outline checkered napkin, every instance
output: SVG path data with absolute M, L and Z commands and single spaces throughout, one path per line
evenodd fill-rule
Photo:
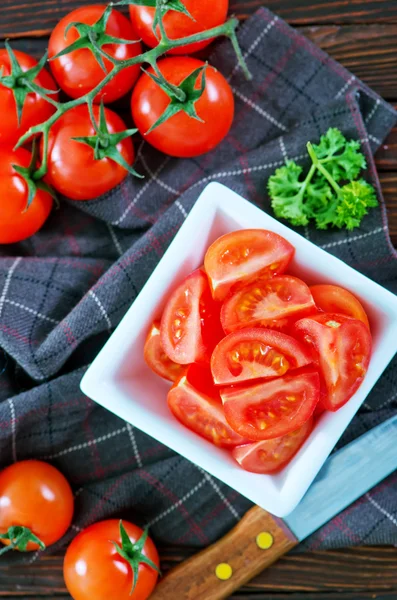
M 131 178 L 107 195 L 87 203 L 62 202 L 38 235 L 20 244 L 0 248 L 0 347 L 0 427 L 0 467 L 30 457 L 48 460 L 61 469 L 72 484 L 76 495 L 76 510 L 73 527 L 58 546 L 65 546 L 80 529 L 101 518 L 119 516 L 150 527 L 156 542 L 201 547 L 208 545 L 235 525 L 250 506 L 250 502 L 196 466 L 92 402 L 79 391 L 79 383 L 86 368 L 138 294 L 205 186 L 212 181 L 220 181 L 264 209 L 270 210 L 265 185 L 270 174 L 288 158 L 306 165 L 305 142 L 315 140 L 331 126 L 340 128 L 348 137 L 360 139 L 368 160 L 368 180 L 378 187 L 380 207 L 370 213 L 356 231 L 317 231 L 309 227 L 297 231 L 393 292 L 397 290 L 397 255 L 388 236 L 386 213 L 372 156 L 397 120 L 393 109 L 355 77 L 273 14 L 263 8 L 240 29 L 240 41 L 254 80 L 246 82 L 228 42 L 219 43 L 210 60 L 230 81 L 236 98 L 236 115 L 231 132 L 215 152 L 192 160 L 172 160 L 139 141 L 136 168 L 146 176 L 143 181 Z M 360 544 L 397 543 L 397 478 L 396 473 L 312 536 L 302 547 L 312 549 Z M 397 412 L 397 362 L 395 358 L 370 395 L 340 443 L 345 444 Z M 28 558 L 7 555 L 9 562 Z

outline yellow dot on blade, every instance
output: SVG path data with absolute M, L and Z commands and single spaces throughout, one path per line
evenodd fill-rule
M 274 542 L 273 536 L 268 532 L 262 532 L 257 536 L 256 541 L 257 545 L 260 549 L 265 550 L 270 549 Z
M 225 563 L 221 563 L 216 566 L 215 573 L 217 578 L 223 581 L 227 581 L 228 580 L 232 577 L 233 573 L 233 569 L 232 568 L 229 564 Z

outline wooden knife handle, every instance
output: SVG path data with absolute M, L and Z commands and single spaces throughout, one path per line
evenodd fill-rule
M 250 580 L 296 545 L 298 541 L 282 522 L 255 505 L 241 520 L 237 526 L 222 539 L 170 571 L 158 585 L 149 600 L 220 600 L 229 597 L 232 593 Z

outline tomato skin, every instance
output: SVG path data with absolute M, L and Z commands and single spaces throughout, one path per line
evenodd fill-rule
M 72 521 L 74 506 L 73 494 L 69 484 L 63 475 L 53 466 L 45 462 L 34 460 L 28 460 L 15 463 L 0 472 L 0 532 L 4 533 L 12 526 L 23 526 L 28 528 L 47 546 L 54 544 L 66 533 Z M 29 542 L 27 550 L 32 551 L 37 549 L 37 544 Z
M 278 377 L 284 375 L 287 371 L 305 366 L 312 362 L 312 357 L 302 344 L 287 334 L 271 330 L 259 328 L 251 328 L 237 331 L 223 338 L 216 347 L 211 358 L 211 367 L 215 385 L 224 385 L 235 384 L 254 379 Z
M 313 428 L 313 418 L 311 418 L 298 429 L 291 432 L 284 436 L 237 447 L 232 452 L 232 456 L 240 465 L 244 470 L 255 473 L 262 474 L 272 474 L 281 471 L 294 457 L 309 435 Z
M 147 364 L 156 374 L 165 379 L 171 381 L 177 381 L 182 376 L 184 368 L 180 365 L 172 361 L 168 357 L 165 353 L 162 347 L 160 337 L 160 321 L 154 321 L 147 336 L 144 348 L 144 357 Z
M 196 365 L 192 365 L 170 391 L 167 398 L 169 408 L 175 417 L 185 426 L 219 447 L 228 448 L 247 443 L 247 439 L 237 434 L 226 421 L 221 402 L 219 392 L 211 382 L 209 370 Z
M 115 519 L 98 522 L 88 527 L 76 536 L 68 548 L 64 560 L 63 572 L 66 585 L 70 594 L 74 600 L 109 600 L 113 598 L 120 600 L 146 600 L 152 592 L 156 584 L 158 576 L 157 572 L 148 565 L 141 563 L 139 567 L 138 581 L 135 590 L 131 595 L 133 576 L 131 566 L 118 554 L 112 542 L 117 542 L 121 547 L 121 539 L 119 529 L 119 521 Z M 142 553 L 158 566 L 159 562 L 158 553 L 152 540 L 148 536 Z M 126 521 L 122 521 L 130 539 L 134 544 L 142 535 L 142 529 Z
M 369 321 L 365 311 L 358 299 L 349 291 L 339 286 L 324 284 L 320 284 L 309 287 L 316 305 L 319 310 L 328 313 L 337 313 L 360 320 L 370 329 Z
M 88 93 L 98 85 L 104 78 L 105 74 L 90 49 L 84 48 L 72 52 L 50 61 L 51 70 L 60 87 L 72 98 L 78 98 Z M 78 33 L 74 27 L 70 28 L 65 39 L 65 29 L 71 22 L 79 22 L 92 25 L 101 18 L 106 8 L 105 3 L 77 8 L 60 20 L 52 32 L 49 42 L 49 55 L 50 59 L 78 39 Z M 102 98 L 105 103 L 112 102 L 125 95 L 132 87 L 138 78 L 140 73 L 139 65 L 135 65 L 124 70 L 107 83 L 94 100 L 98 103 Z M 106 33 L 114 37 L 131 40 L 136 40 L 132 26 L 128 19 L 118 11 L 112 10 L 106 28 Z M 104 45 L 103 49 L 110 55 L 119 60 L 127 60 L 142 53 L 142 45 L 138 42 L 133 44 L 114 44 Z M 108 59 L 102 58 L 108 73 L 114 67 Z
M 94 160 L 94 150 L 89 146 L 73 140 L 74 137 L 83 137 L 96 135 L 90 118 L 87 105 L 72 108 L 59 118 L 50 129 L 48 151 L 48 181 L 57 191 L 74 200 L 81 201 L 92 199 L 105 193 L 113 188 L 126 178 L 128 171 L 109 158 Z M 127 128 L 116 113 L 105 107 L 105 116 L 110 134 L 123 131 Z M 133 164 L 135 155 L 131 138 L 126 138 L 116 146 L 128 164 Z M 94 105 L 94 115 L 98 123 L 99 117 L 99 107 Z
M 268 278 L 284 273 L 295 253 L 294 247 L 284 238 L 273 232 L 261 229 L 244 229 L 225 234 L 216 240 L 208 249 L 204 261 L 205 269 L 209 278 L 213 295 L 216 300 L 224 300 L 230 291 L 235 292 L 241 286 L 259 278 Z
M 320 393 L 320 381 L 319 374 L 312 370 L 297 374 L 293 374 L 252 385 L 235 387 L 221 388 L 220 393 L 222 400 L 226 419 L 232 428 L 242 436 L 257 441 L 266 440 L 281 437 L 302 426 L 311 417 L 318 402 Z
M 0 244 L 8 244 L 21 241 L 35 234 L 42 226 L 50 214 L 53 204 L 50 194 L 42 190 L 38 190 L 30 206 L 27 210 L 28 191 L 27 184 L 20 175 L 16 173 L 12 166 L 13 164 L 25 167 L 29 166 L 31 159 L 31 153 L 24 148 L 20 148 L 14 151 L 8 147 L 0 147 Z
M 175 11 L 168 11 L 164 17 L 164 24 L 167 35 L 171 39 L 176 39 L 204 31 L 222 24 L 226 20 L 229 4 L 228 0 L 195 0 L 183 0 L 184 5 L 194 19 Z M 138 37 L 147 45 L 152 48 L 158 45 L 158 40 L 153 31 L 153 25 L 155 13 L 155 8 L 140 6 L 130 6 L 130 15 L 133 25 Z M 191 44 L 171 50 L 168 54 L 191 54 L 207 46 L 212 40 L 208 40 L 202 42 Z
M 166 93 L 146 74 L 142 74 L 133 91 L 131 102 L 132 117 L 136 126 L 149 144 L 168 155 L 178 157 L 194 157 L 209 152 L 219 144 L 227 134 L 232 124 L 234 113 L 234 100 L 232 91 L 224 76 L 213 67 L 209 66 L 206 71 L 206 87 L 201 97 L 195 104 L 196 111 L 203 122 L 196 120 L 181 112 L 175 115 L 148 134 L 147 132 L 163 113 L 171 101 Z M 159 61 L 158 66 L 165 78 L 173 84 L 178 85 L 196 69 L 204 65 L 203 61 L 189 57 L 171 57 Z M 199 88 L 201 81 L 200 77 L 195 87 Z M 153 73 L 152 67 L 147 71 Z
M 247 327 L 255 327 L 260 326 L 278 329 L 287 325 L 290 319 L 296 319 L 311 313 L 315 308 L 313 298 L 307 285 L 300 279 L 287 275 L 283 275 L 265 280 L 257 280 L 249 284 L 227 298 L 222 307 L 221 314 L 221 319 L 224 332 L 229 333 Z
M 0 120 L 0 145 L 8 145 L 12 147 L 16 144 L 20 137 L 27 132 L 30 128 L 47 120 L 55 111 L 55 107 L 48 103 L 39 94 L 31 92 L 27 95 L 24 103 L 20 125 L 18 127 L 18 121 L 15 101 L 13 91 L 0 84 L 0 114 L 2 117 Z M 43 68 L 34 80 L 37 85 L 53 91 L 57 90 L 56 83 L 48 72 Z M 37 65 L 37 61 L 29 55 L 20 51 L 14 50 L 15 55 L 24 73 Z M 3 76 L 7 76 L 11 74 L 11 68 L 8 53 L 6 49 L 0 49 L 0 72 L 3 71 Z M 51 94 L 51 99 L 58 100 L 58 94 Z
M 325 409 L 335 412 L 345 404 L 357 390 L 363 381 L 369 365 L 372 344 L 371 337 L 368 327 L 361 321 L 338 314 L 324 313 L 315 316 L 302 319 L 297 322 L 294 327 L 297 336 L 306 344 L 314 350 L 321 370 L 327 393 L 322 394 L 321 401 Z
M 169 297 L 161 318 L 161 342 L 165 352 L 173 362 L 184 365 L 196 362 L 208 362 L 211 351 L 219 340 L 218 332 L 214 325 L 214 321 L 219 320 L 219 308 L 212 299 L 206 274 L 201 269 L 197 269 L 182 281 Z

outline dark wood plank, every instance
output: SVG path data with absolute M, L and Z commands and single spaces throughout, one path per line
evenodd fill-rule
M 320 0 L 267 0 L 266 5 L 294 25 L 376 23 L 397 23 L 397 1 L 390 0 Z M 4 0 L 1 4 L 0 37 L 13 37 L 23 35 L 41 36 L 49 33 L 60 18 L 72 10 L 84 4 L 95 4 L 97 0 Z M 230 0 L 230 11 L 242 18 L 247 18 L 258 8 L 263 5 L 263 0 Z
M 294 600 L 312 600 L 320 598 L 328 591 L 336 594 L 331 596 L 326 595 L 327 600 L 334 600 L 338 591 L 338 600 L 343 600 L 345 592 L 347 600 L 355 600 L 374 597 L 376 593 L 394 592 L 394 600 L 397 596 L 397 548 L 372 548 L 368 547 L 337 551 L 287 555 L 231 598 L 238 600 L 245 598 L 272 598 L 273 596 L 255 595 L 266 591 L 277 595 L 278 600 L 285 600 L 290 597 L 286 594 L 300 594 L 292 596 Z M 7 568 L 0 566 L 0 598 L 7 597 L 56 597 L 61 594 L 67 597 L 63 582 L 61 556 L 45 557 L 31 565 L 23 568 Z M 165 572 L 193 552 L 170 549 L 162 552 L 162 567 Z

